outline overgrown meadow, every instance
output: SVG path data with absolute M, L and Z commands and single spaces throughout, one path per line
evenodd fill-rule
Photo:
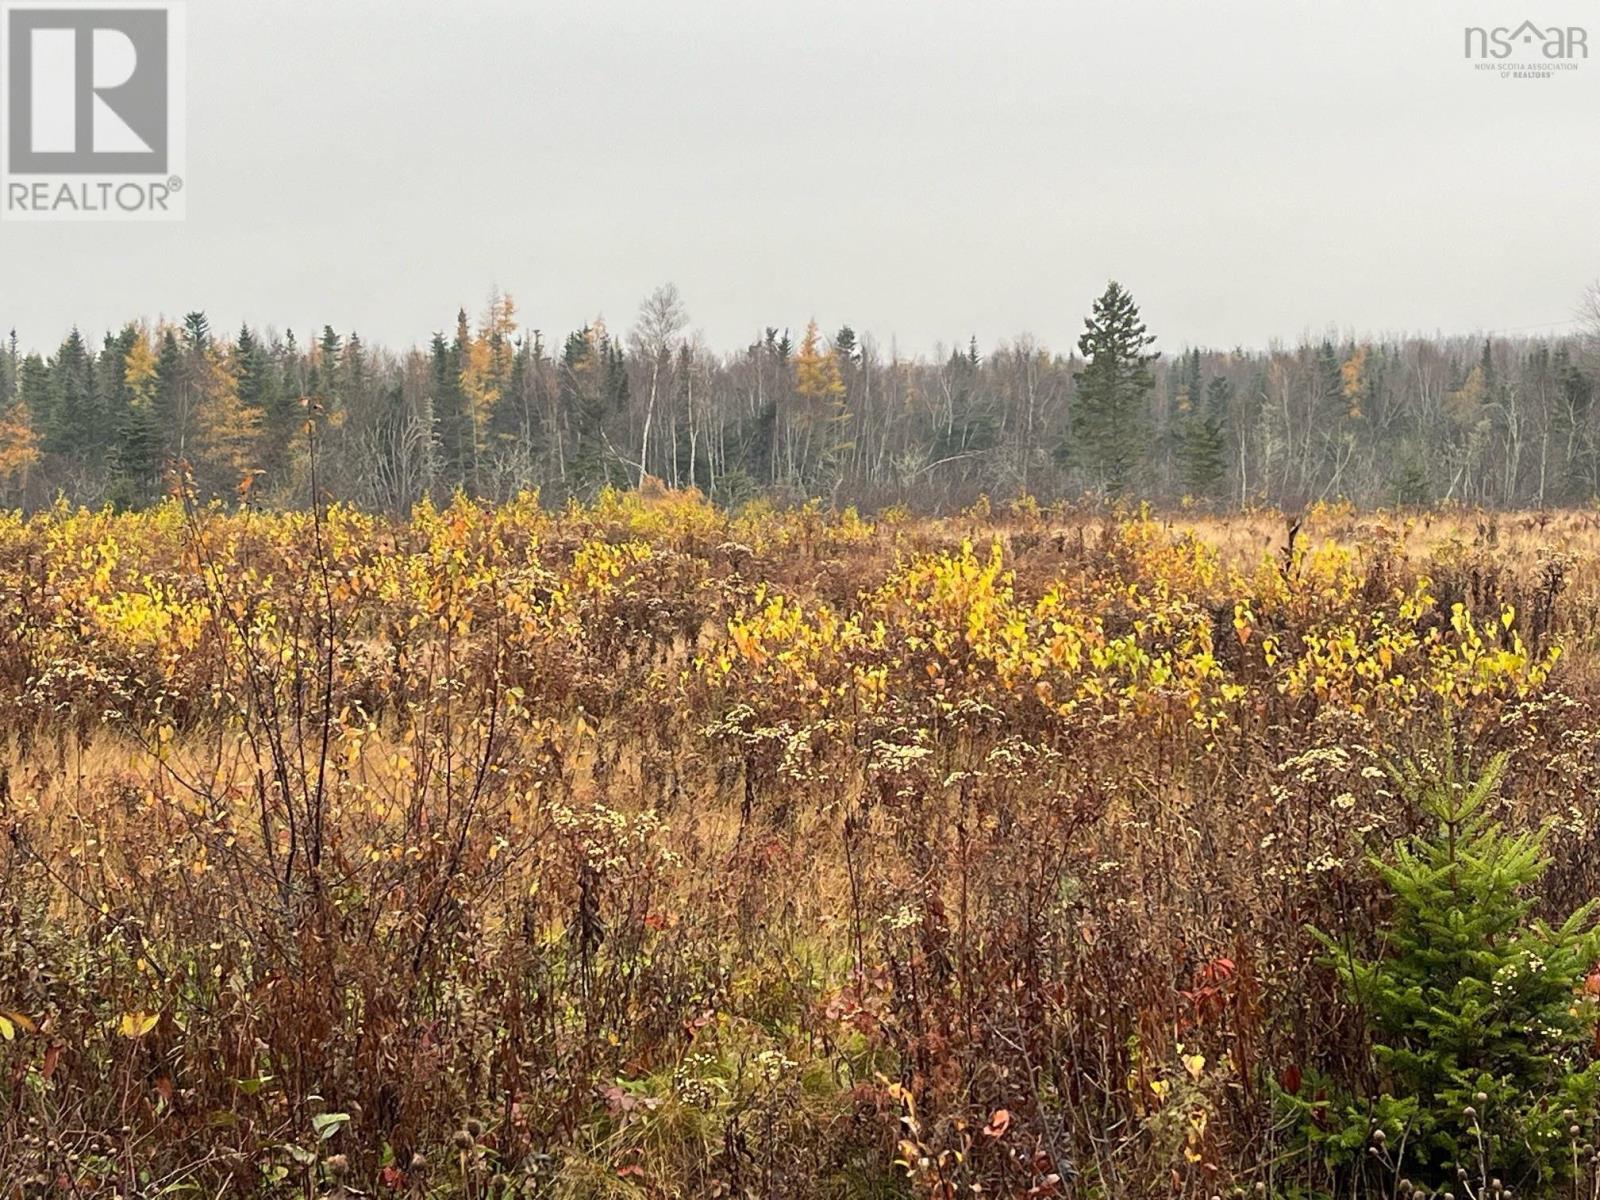
M 65 509 L 0 517 L 0 1196 L 794 1197 L 1421 1195 L 1392 1157 L 1407 1127 L 1356 1154 L 1329 1145 L 1334 1083 L 1357 1094 L 1388 1068 L 1327 947 L 1385 955 L 1393 893 L 1371 861 L 1428 825 L 1402 780 L 1450 762 L 1508 757 L 1489 810 L 1510 831 L 1544 830 L 1534 915 L 1557 922 L 1600 891 L 1594 794 L 1600 779 L 1600 520 L 1594 512 L 1277 515 L 1105 514 L 986 503 L 953 520 L 755 506 L 730 514 L 689 495 L 604 494 L 591 508 L 458 502 L 397 521 L 339 507 L 277 514 L 173 501 L 138 515 Z M 1561 1195 L 1594 1195 L 1593 1112 L 1560 1112 L 1557 1141 Z M 1554 980 L 1585 1030 L 1600 976 Z M 1455 1194 L 1495 1195 L 1486 1171 Z

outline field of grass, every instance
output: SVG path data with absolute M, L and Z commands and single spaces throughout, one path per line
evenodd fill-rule
M 1513 829 L 1549 828 L 1539 913 L 1558 917 L 1600 891 L 1594 794 L 1600 779 L 1600 514 L 1362 513 L 1101 515 L 996 503 L 950 519 L 763 508 L 723 514 L 691 496 L 605 496 L 587 510 L 458 504 L 397 523 L 344 509 L 285 515 L 169 505 L 143 514 L 0 515 L 0 1196 L 876 1197 L 1392 1194 L 1395 1178 L 1337 1166 L 1307 1147 L 1293 1104 L 1311 1078 L 1361 1076 L 1368 1036 L 1309 928 L 1375 952 L 1389 901 L 1367 858 L 1421 827 L 1396 768 L 1509 754 L 1495 814 Z

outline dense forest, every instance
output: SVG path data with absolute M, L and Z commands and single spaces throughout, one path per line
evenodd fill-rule
M 1269 503 L 1293 509 L 1323 498 L 1369 505 L 1460 501 L 1497 507 L 1583 503 L 1600 494 L 1600 415 L 1594 403 L 1599 370 L 1582 337 L 1311 338 L 1294 347 L 1159 350 L 1129 293 L 1113 282 L 1096 301 L 1075 346 L 1051 349 L 1026 334 L 984 349 L 973 339 L 927 358 L 903 358 L 851 329 L 771 328 L 730 354 L 707 347 L 671 284 L 652 292 L 623 334 L 598 320 L 554 340 L 522 322 L 510 296 L 495 294 L 476 321 L 464 310 L 424 348 L 392 351 L 327 327 L 310 339 L 245 327 L 228 337 L 197 310 L 176 325 L 133 321 L 97 341 L 74 328 L 50 354 L 23 350 L 14 332 L 0 350 L 0 505 L 33 508 L 56 501 L 135 508 L 158 498 L 181 467 L 202 493 L 285 506 L 304 502 L 313 486 L 366 507 L 395 511 L 457 491 L 496 500 L 535 487 L 551 503 L 653 478 L 733 505 L 758 495 L 872 505 L 904 502 L 935 511 L 987 494 L 1185 500 L 1216 507 Z

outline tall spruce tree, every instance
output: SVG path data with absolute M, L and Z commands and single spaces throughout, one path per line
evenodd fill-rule
M 14 399 L 18 391 L 21 359 L 19 355 L 17 331 L 13 328 L 3 346 L 0 346 L 0 407 L 4 406 Z
M 190 415 L 187 400 L 187 378 L 183 354 L 173 329 L 167 328 L 161 338 L 152 403 L 155 422 L 166 453 L 175 458 L 181 458 L 188 452 Z
M 116 431 L 121 428 L 126 418 L 131 395 L 125 376 L 125 364 L 128 353 L 142 335 L 139 327 L 131 323 L 114 335 L 108 332 L 103 340 L 101 352 L 95 363 L 95 388 L 98 395 L 107 444 L 114 449 Z
M 472 457 L 472 427 L 460 378 L 462 348 L 458 342 L 453 347 L 440 332 L 435 332 L 430 345 L 430 384 L 441 479 L 447 488 L 465 487 L 468 481 Z
M 158 361 L 150 340 L 143 330 L 130 326 L 131 337 L 127 342 L 120 367 L 122 386 L 127 398 L 116 428 L 116 441 L 110 464 L 110 498 L 118 508 L 134 508 L 148 503 L 158 493 L 163 451 L 163 439 L 156 406 L 159 383 Z
M 50 453 L 88 457 L 98 444 L 101 433 L 92 359 L 86 343 L 78 329 L 73 328 L 50 363 L 51 383 L 48 402 L 42 414 L 44 449 Z
M 1178 451 L 1181 482 L 1186 495 L 1201 500 L 1215 499 L 1226 474 L 1226 419 L 1233 388 L 1225 377 L 1213 377 L 1204 390 L 1203 398 L 1197 394 L 1183 415 Z
M 1069 459 L 1083 466 L 1094 485 L 1109 496 L 1120 496 L 1134 481 L 1142 464 L 1149 424 L 1146 401 L 1155 384 L 1149 366 L 1160 355 L 1148 351 L 1156 339 L 1148 332 L 1132 295 L 1114 280 L 1094 303 L 1077 347 L 1088 363 L 1079 373 L 1076 400 L 1071 417 Z
M 211 332 L 208 315 L 204 312 L 197 310 L 185 315 L 183 329 L 183 341 L 188 348 L 196 352 L 202 352 L 209 348 L 211 340 Z
M 304 410 L 286 377 L 285 362 L 295 358 L 292 331 L 287 336 L 287 342 L 275 340 L 269 345 L 252 334 L 249 353 L 244 353 L 243 328 L 241 332 L 239 390 L 240 400 L 259 409 L 262 445 L 261 464 L 270 482 L 280 486 L 288 482 L 293 474 L 296 458 L 296 447 L 304 419 Z

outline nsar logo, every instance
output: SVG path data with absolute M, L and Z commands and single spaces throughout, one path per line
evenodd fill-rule
M 1503 78 L 1552 78 L 1559 74 L 1577 70 L 1580 63 L 1589 57 L 1588 32 L 1585 27 L 1552 25 L 1541 28 L 1529 19 L 1517 26 L 1465 27 L 1463 57 L 1474 61 L 1476 70 L 1494 72 Z

